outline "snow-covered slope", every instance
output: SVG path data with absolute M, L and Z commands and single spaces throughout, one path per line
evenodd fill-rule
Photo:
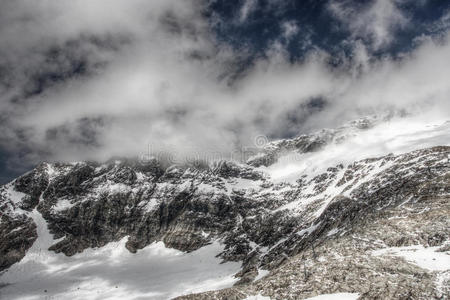
M 23 259 L 8 269 L 1 277 L 1 282 L 6 285 L 0 291 L 0 295 L 5 299 L 41 299 L 45 298 L 56 299 L 140 299 L 138 298 L 166 299 L 185 294 L 223 288 L 231 286 L 236 280 L 233 275 L 239 270 L 241 264 L 234 262 L 220 264 L 221 260 L 215 257 L 223 248 L 217 241 L 194 252 L 186 253 L 173 249 L 166 248 L 162 242 L 153 243 L 137 253 L 133 254 L 125 249 L 126 237 L 116 242 L 112 242 L 101 248 L 88 249 L 83 252 L 70 257 L 47 250 L 55 241 L 48 231 L 46 222 L 37 210 L 33 210 L 30 214 L 37 226 L 38 237 Z
M 238 286 L 211 294 L 197 294 L 185 297 L 195 299 L 221 299 L 272 296 L 275 300 L 290 297 L 284 288 L 301 279 L 306 282 L 291 287 L 291 296 L 297 298 L 344 292 L 369 298 L 377 296 L 363 291 L 366 287 L 355 281 L 351 289 L 345 279 L 338 287 L 328 283 L 329 269 L 319 268 L 321 273 L 306 276 L 292 266 L 319 265 L 316 253 L 335 246 L 322 259 L 335 269 L 349 257 L 359 257 L 366 261 L 368 270 L 377 268 L 380 257 L 400 257 L 408 249 L 417 251 L 407 255 L 408 263 L 415 263 L 438 248 L 442 253 L 437 256 L 445 262 L 445 246 L 449 239 L 448 208 L 447 201 L 450 195 L 450 122 L 438 121 L 426 124 L 400 119 L 365 118 L 334 129 L 328 129 L 312 134 L 270 143 L 256 156 L 244 163 L 221 161 L 209 167 L 175 165 L 165 169 L 159 161 L 116 160 L 101 164 L 92 162 L 41 164 L 37 168 L 0 188 L 0 271 L 0 295 L 10 299 L 37 299 L 48 297 L 80 299 L 137 298 L 165 299 L 185 294 Z M 377 271 L 388 282 L 398 283 L 420 296 L 446 293 L 447 267 L 423 271 L 437 278 L 425 288 L 415 288 L 415 281 L 406 279 L 398 269 L 398 277 L 389 277 L 385 270 Z M 386 228 L 381 225 L 372 228 L 369 219 L 377 221 L 391 213 L 392 241 L 382 234 Z M 360 226 L 364 231 L 358 234 L 367 241 L 380 234 L 372 243 L 351 240 Z M 434 213 L 433 218 L 417 219 L 411 211 Z M 414 226 L 415 236 L 406 236 L 408 226 Z M 320 287 L 308 282 L 309 278 L 324 282 Z M 350 250 L 339 250 L 347 239 Z M 301 258 L 313 250 L 313 259 Z M 277 274 L 288 274 L 282 280 Z

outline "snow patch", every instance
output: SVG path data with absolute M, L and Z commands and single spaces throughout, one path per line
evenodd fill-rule
M 355 300 L 359 297 L 359 293 L 336 293 L 332 294 L 324 294 L 309 298 L 305 299 L 306 300 Z
M 97 188 L 96 191 L 99 194 L 103 193 L 114 194 L 124 193 L 129 191 L 131 190 L 130 186 L 127 185 L 122 183 L 114 183 L 108 180 L 105 184 Z
M 145 179 L 145 175 L 141 172 L 136 172 L 136 180 L 139 181 L 143 181 Z
M 303 229 L 295 233 L 299 236 L 303 236 L 305 234 L 309 235 L 310 234 L 315 231 L 318 227 L 319 225 L 320 227 L 321 222 L 318 223 L 314 225 L 311 225 L 311 226 L 305 229 Z
M 254 281 L 260 280 L 261 279 L 268 275 L 270 272 L 269 270 L 259 269 L 258 267 L 258 274 L 255 278 Z
M 72 204 L 69 200 L 65 199 L 61 199 L 53 206 L 53 210 L 58 212 L 63 211 L 69 209 L 75 205 L 76 204 Z
M 266 296 L 262 296 L 261 294 L 256 294 L 258 295 L 249 296 L 242 300 L 271 300 L 271 298 Z
M 197 191 L 198 191 L 205 194 L 213 194 L 217 192 L 219 190 L 216 187 L 206 183 L 201 182 L 198 186 L 197 184 Z
M 48 178 L 49 176 L 49 181 L 53 180 L 55 177 L 59 175 L 59 173 L 54 167 L 52 164 L 47 163 L 46 166 L 47 172 Z
M 397 247 L 393 247 L 376 250 L 372 252 L 372 255 L 379 256 L 385 255 L 402 257 L 406 260 L 424 269 L 432 271 L 445 271 L 450 269 L 450 252 L 437 252 L 435 251 L 441 247 L 439 246 L 426 248 L 421 245 L 415 245 L 413 246 Z
M 143 210 L 144 210 L 148 212 L 154 210 L 157 206 L 158 208 L 158 199 L 154 198 L 150 198 L 147 203 L 143 202 L 140 203 L 146 203 L 142 206 Z
M 331 229 L 327 234 L 327 237 L 337 234 L 339 231 L 339 229 L 335 228 Z
M 26 196 L 26 194 L 21 192 L 16 191 L 13 183 L 11 183 L 7 185 L 6 192 L 7 195 L 10 199 L 15 205 L 19 204 L 24 196 Z
M 229 180 L 225 182 L 225 186 L 228 192 L 228 194 L 231 194 L 233 190 L 237 190 L 254 191 L 260 189 L 260 186 L 263 182 L 260 180 L 253 180 L 241 178 L 234 178 L 231 180 Z

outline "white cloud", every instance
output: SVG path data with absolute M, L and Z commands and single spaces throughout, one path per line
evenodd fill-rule
M 321 52 L 312 52 L 304 62 L 292 63 L 287 59 L 282 44 L 274 45 L 265 57 L 258 60 L 230 85 L 227 80 L 221 79 L 239 54 L 225 47 L 217 46 L 202 13 L 201 1 L 112 1 L 106 8 L 103 1 L 22 1 L 8 2 L 9 13 L 2 12 L 0 23 L 11 25 L 1 26 L 0 37 L 9 42 L 0 46 L 3 62 L 9 63 L 10 85 L 4 85 L 0 109 L 4 114 L 5 127 L 0 134 L 0 143 L 11 150 L 27 148 L 32 150 L 27 159 L 37 161 L 44 159 L 57 160 L 106 159 L 114 155 L 144 155 L 149 143 L 154 150 L 168 149 L 181 156 L 194 155 L 200 150 L 207 153 L 229 153 L 241 145 L 251 145 L 254 136 L 262 134 L 278 137 L 291 133 L 338 124 L 361 115 L 389 110 L 412 112 L 430 111 L 433 116 L 449 118 L 450 88 L 447 78 L 450 67 L 450 46 L 448 37 L 440 44 L 428 40 L 416 51 L 398 61 L 390 59 L 372 62 L 364 47 L 356 48 L 354 60 L 342 68 L 332 68 L 327 64 L 328 54 Z M 70 64 L 73 55 L 83 57 L 91 68 L 102 61 L 102 65 L 86 76 L 75 76 L 61 83 L 49 86 L 42 92 L 24 99 L 20 98 L 30 73 L 49 68 L 45 50 L 51 46 L 61 46 L 71 40 L 79 41 L 82 46 L 60 50 L 72 52 L 67 58 Z M 307 104 L 314 97 L 323 97 L 329 103 L 312 117 Z M 111 37 L 101 46 L 96 46 L 91 37 Z M 11 95 L 16 95 L 19 99 L 11 102 Z M 288 27 L 286 34 L 296 29 Z
M 369 38 L 374 49 L 378 49 L 386 46 L 390 44 L 394 38 L 394 34 L 395 30 L 408 25 L 409 20 L 402 10 L 398 8 L 398 5 L 406 0 L 375 0 L 365 4 L 358 5 L 351 1 L 346 0 L 330 2 L 328 7 L 335 17 L 347 26 L 354 38 Z
M 241 7 L 239 14 L 239 22 L 241 23 L 245 22 L 254 10 L 256 9 L 258 4 L 258 0 L 244 0 L 244 2 Z
M 294 36 L 299 32 L 299 28 L 296 23 L 295 21 L 286 21 L 288 22 L 283 22 L 281 26 L 282 28 L 282 34 L 284 38 L 289 39 Z

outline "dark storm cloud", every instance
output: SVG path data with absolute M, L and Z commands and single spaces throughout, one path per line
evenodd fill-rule
M 105 67 L 108 62 L 106 57 L 99 57 L 95 54 L 101 52 L 105 54 L 109 52 L 117 51 L 118 47 L 125 43 L 125 39 L 116 39 L 112 37 L 91 37 L 81 36 L 77 39 L 69 40 L 60 45 L 53 45 L 41 51 L 41 60 L 37 61 L 35 65 L 27 65 L 19 76 L 23 76 L 26 80 L 23 88 L 24 94 L 18 97 L 25 98 L 35 96 L 56 85 L 63 83 L 67 83 L 67 81 L 97 74 Z
M 44 160 L 103 160 L 116 156 L 145 154 L 149 143 L 156 150 L 167 150 L 179 156 L 198 156 L 200 150 L 226 154 L 241 146 L 251 144 L 254 137 L 261 134 L 274 138 L 293 136 L 304 131 L 339 124 L 347 120 L 369 113 L 404 110 L 424 116 L 447 117 L 449 87 L 447 79 L 450 66 L 448 28 L 450 18 L 444 12 L 429 19 L 425 16 L 418 17 L 431 33 L 410 34 L 409 47 L 400 47 L 392 53 L 398 37 L 413 27 L 415 13 L 405 11 L 408 1 L 386 0 L 368 1 L 359 8 L 371 21 L 363 25 L 358 18 L 345 19 L 356 14 L 346 1 L 308 1 L 301 5 L 297 1 L 253 0 L 239 1 L 117 0 L 108 2 L 91 0 L 37 1 L 2 1 L 0 9 L 0 107 L 1 115 L 0 151 L 3 156 L 4 166 L 15 169 Z
M 45 137 L 47 144 L 54 144 L 58 146 L 62 144 L 72 144 L 74 147 L 79 146 L 83 147 L 88 146 L 95 147 L 100 146 L 97 139 L 98 134 L 105 125 L 105 121 L 100 117 L 94 118 L 82 118 L 77 120 L 72 124 L 68 124 L 60 125 L 56 127 L 48 129 L 45 134 Z

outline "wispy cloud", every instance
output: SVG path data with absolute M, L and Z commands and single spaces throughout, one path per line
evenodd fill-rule
M 397 6 L 406 0 L 382 0 L 366 1 L 359 4 L 348 0 L 330 1 L 328 7 L 335 17 L 343 23 L 350 31 L 353 38 L 361 38 L 368 39 L 375 50 L 390 44 L 394 38 L 396 29 L 409 25 L 409 20 L 405 12 Z
M 258 4 L 258 0 L 244 0 L 239 12 L 239 22 L 242 23 L 246 21 L 251 14 L 256 9 Z

